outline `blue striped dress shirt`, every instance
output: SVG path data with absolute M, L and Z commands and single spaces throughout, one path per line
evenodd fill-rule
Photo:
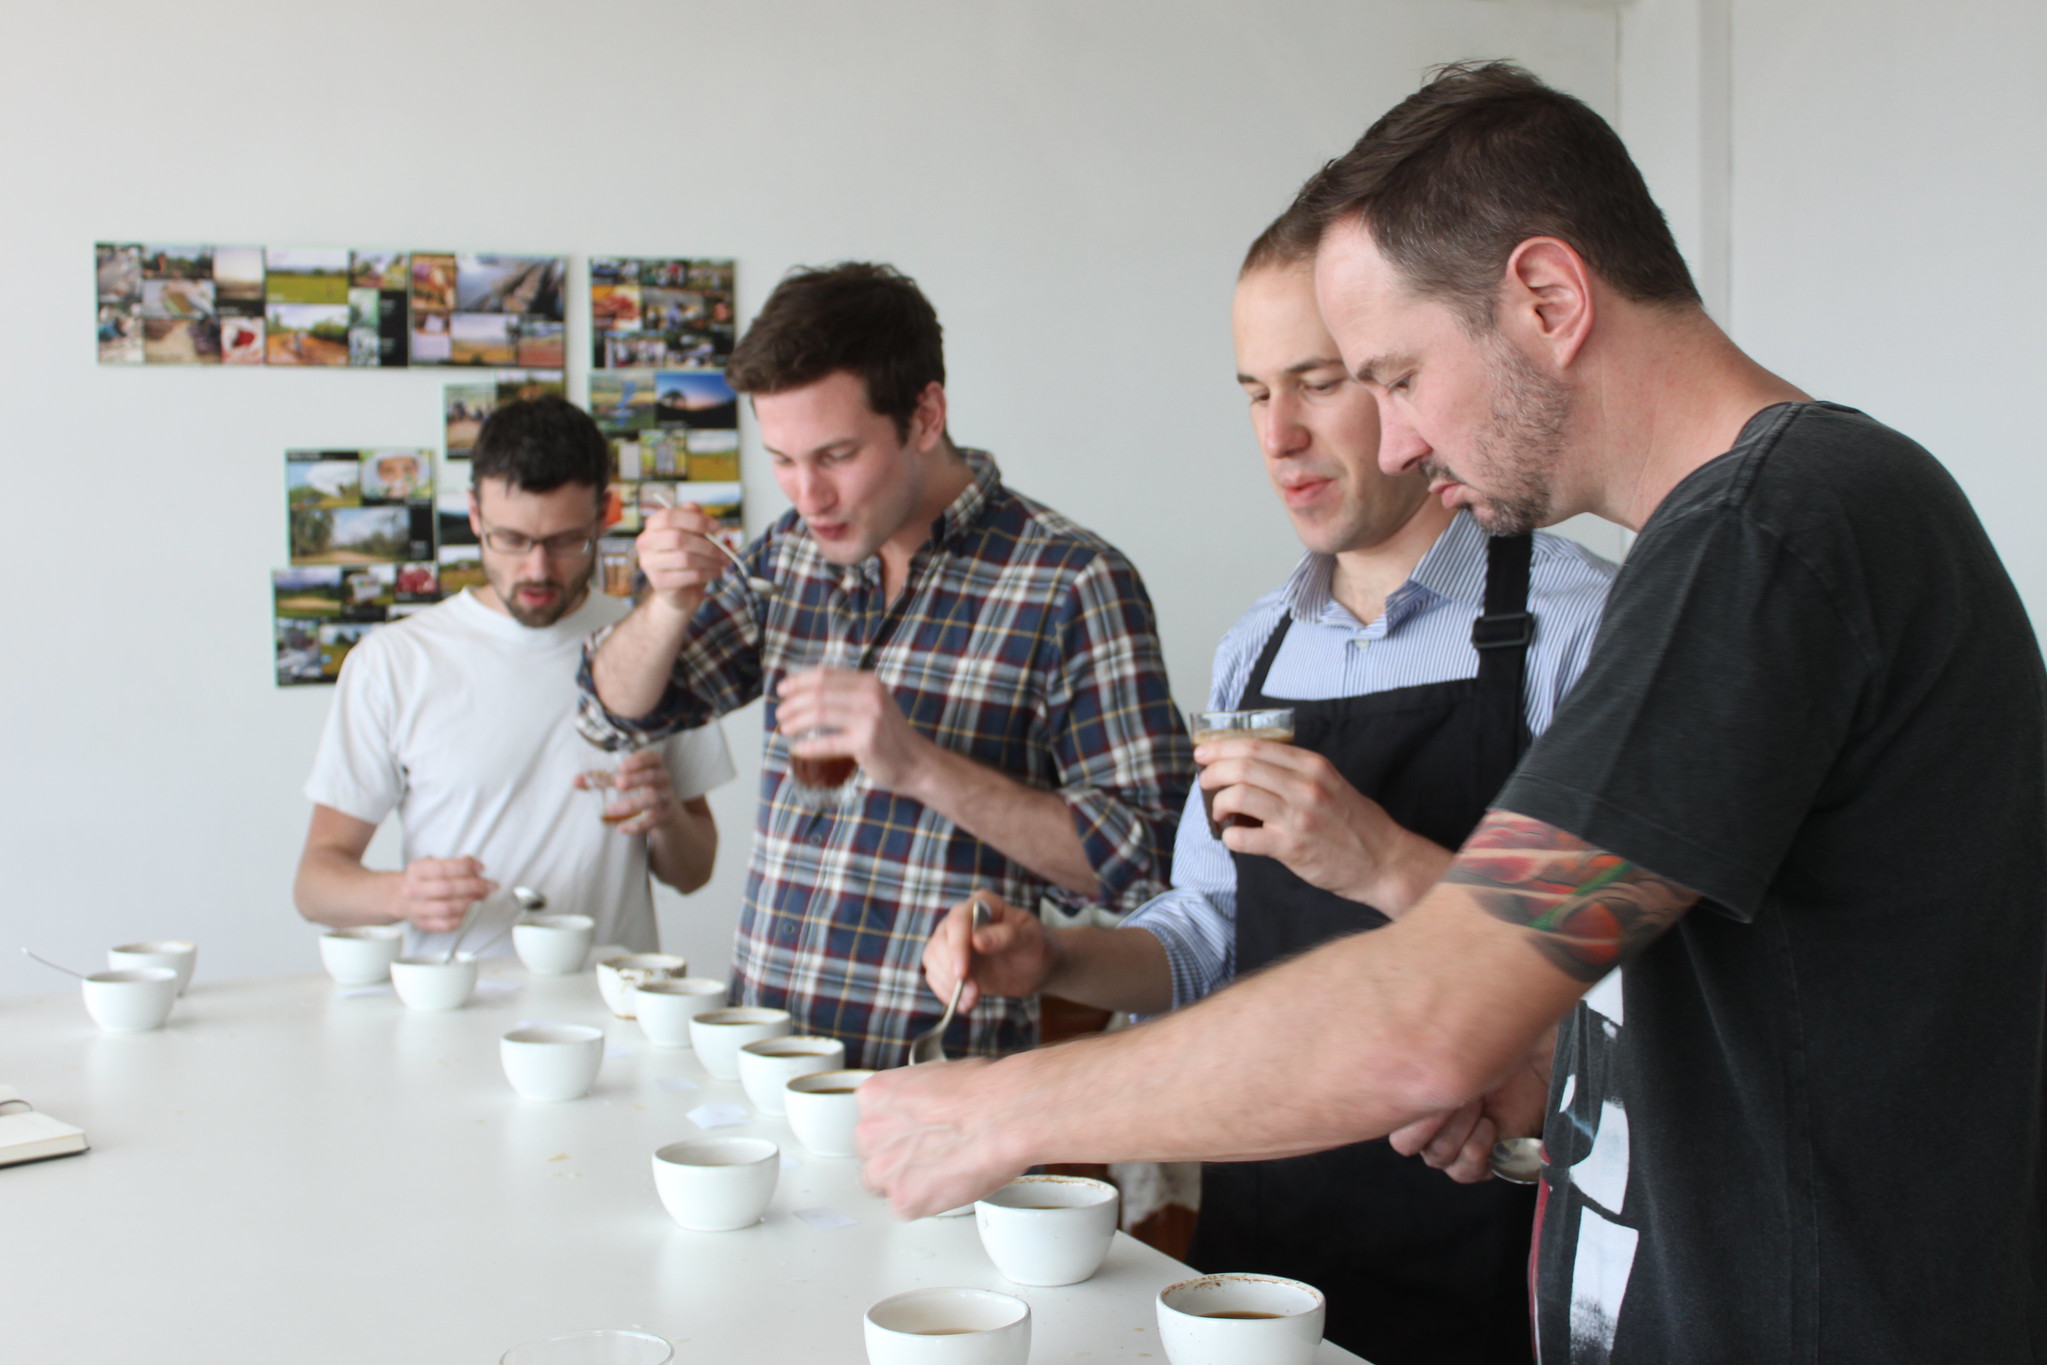
M 1363 623 L 1331 596 L 1332 557 L 1308 552 L 1283 586 L 1265 595 L 1226 633 L 1216 651 L 1208 709 L 1235 709 L 1262 647 L 1285 614 L 1294 622 L 1269 670 L 1264 690 L 1270 697 L 1327 700 L 1476 676 L 1477 655 L 1470 642 L 1472 623 L 1483 610 L 1488 536 L 1467 512 L 1460 511 L 1373 622 Z M 1125 917 L 1122 928 L 1147 930 L 1160 939 L 1170 960 L 1176 1009 L 1217 990 L 1234 976 L 1235 872 L 1230 853 L 1209 831 L 1198 786 L 1189 795 L 1176 835 L 1171 889 Z M 1536 620 L 1527 660 L 1525 714 L 1531 734 L 1541 734 L 1588 659 L 1615 566 L 1572 540 L 1540 533 L 1535 536 L 1528 607 Z

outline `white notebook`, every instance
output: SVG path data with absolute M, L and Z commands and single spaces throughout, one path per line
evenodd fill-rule
M 10 1086 L 0 1085 L 0 1166 L 22 1163 L 83 1152 L 89 1145 L 84 1131 L 78 1127 L 37 1111 Z

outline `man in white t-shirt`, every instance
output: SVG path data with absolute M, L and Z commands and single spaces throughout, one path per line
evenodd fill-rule
M 488 582 L 369 635 L 347 658 L 306 794 L 316 804 L 295 885 L 296 906 L 308 920 L 335 927 L 405 923 L 409 953 L 443 949 L 473 906 L 503 922 L 511 917 L 510 887 L 531 886 L 547 897 L 550 909 L 592 915 L 599 940 L 645 951 L 658 947 L 648 872 L 686 893 L 706 883 L 716 852 L 716 829 L 703 794 L 735 774 L 716 721 L 627 756 L 618 766 L 607 807 L 585 791 L 587 774 L 613 766 L 573 728 L 581 644 L 591 632 L 625 617 L 629 605 L 589 590 L 609 465 L 607 445 L 587 414 L 557 397 L 509 403 L 491 415 L 475 445 L 470 513 Z M 403 830 L 403 871 L 371 871 L 361 859 L 379 822 L 395 809 Z M 489 951 L 509 952 L 508 939 L 480 922 L 468 940 Z

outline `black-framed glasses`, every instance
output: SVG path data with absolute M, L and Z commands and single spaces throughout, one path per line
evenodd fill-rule
M 582 557 L 593 552 L 598 537 L 595 529 L 565 532 L 537 539 L 518 532 L 500 528 L 486 527 L 483 532 L 484 545 L 495 552 L 521 557 L 528 555 L 537 547 L 550 559 L 565 560 Z

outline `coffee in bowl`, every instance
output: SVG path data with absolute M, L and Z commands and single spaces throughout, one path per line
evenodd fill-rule
M 784 1087 L 794 1078 L 842 1069 L 846 1050 L 842 1041 L 823 1037 L 784 1036 L 754 1041 L 741 1047 L 737 1059 L 739 1078 L 750 1101 L 759 1112 L 778 1117 L 786 1113 Z
M 762 1007 L 733 1007 L 700 1013 L 689 1020 L 690 1043 L 707 1071 L 717 1079 L 731 1081 L 740 1080 L 738 1056 L 740 1049 L 747 1044 L 793 1033 L 793 1018 L 787 1011 Z
M 1026 1365 L 1031 1348 L 1031 1312 L 1028 1304 L 1015 1297 L 990 1290 L 950 1287 L 915 1289 L 880 1300 L 868 1309 L 864 1324 L 869 1365 Z M 925 1340 L 934 1337 L 947 1338 L 943 1343 Z
M 1322 1339 L 1326 1305 L 1321 1291 L 1305 1283 L 1273 1276 L 1241 1273 L 1205 1275 L 1176 1283 L 1159 1292 L 1157 1304 L 1161 1341 L 1172 1365 L 1311 1365 Z
M 1046 1174 L 1025 1176 L 1011 1181 L 974 1205 L 977 1229 L 988 1256 L 1002 1275 L 1015 1284 L 1047 1287 L 1075 1284 L 1090 1278 L 1105 1258 L 1117 1229 L 1118 1191 L 1106 1182 L 1084 1177 Z

